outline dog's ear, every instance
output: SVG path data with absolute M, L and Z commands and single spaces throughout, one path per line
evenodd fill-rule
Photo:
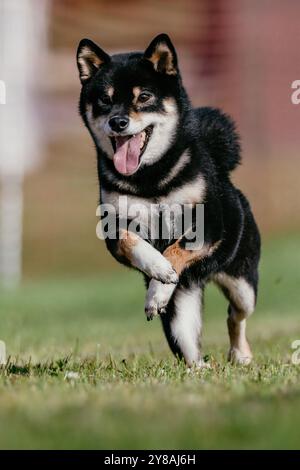
M 77 51 L 77 64 L 79 71 L 80 80 L 83 85 L 87 81 L 98 71 L 101 66 L 110 61 L 110 56 L 106 53 L 98 46 L 92 41 L 88 39 L 82 39 L 79 44 Z
M 178 73 L 177 62 L 177 57 L 175 49 L 168 35 L 166 34 L 160 34 L 154 38 L 146 50 L 144 54 L 144 58 L 152 62 L 154 68 L 157 72 L 164 73 L 170 75 L 175 75 Z

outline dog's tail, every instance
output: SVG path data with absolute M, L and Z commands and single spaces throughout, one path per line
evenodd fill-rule
M 233 170 L 241 162 L 239 137 L 236 130 L 234 122 L 229 116 L 218 109 L 207 107 L 203 107 L 196 110 L 200 126 L 200 137 L 201 139 L 207 147 L 209 152 L 215 163 L 217 169 L 219 173 L 226 174 Z

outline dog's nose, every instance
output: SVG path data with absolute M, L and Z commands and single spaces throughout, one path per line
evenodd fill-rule
M 114 132 L 121 132 L 125 130 L 128 127 L 129 123 L 129 118 L 125 116 L 114 116 L 109 120 L 109 124 L 111 128 Z

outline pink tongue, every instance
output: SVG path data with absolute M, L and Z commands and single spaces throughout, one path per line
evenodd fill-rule
M 142 133 L 136 135 L 129 138 L 127 137 L 115 137 L 116 147 L 116 151 L 113 158 L 114 164 L 117 171 L 122 174 L 127 175 L 133 174 L 136 170 L 139 164 L 140 148 Z

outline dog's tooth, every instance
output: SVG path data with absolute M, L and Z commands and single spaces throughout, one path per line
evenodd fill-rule
M 145 131 L 142 131 L 141 136 L 140 150 L 141 149 L 142 149 L 145 143 L 146 135 L 145 136 Z

